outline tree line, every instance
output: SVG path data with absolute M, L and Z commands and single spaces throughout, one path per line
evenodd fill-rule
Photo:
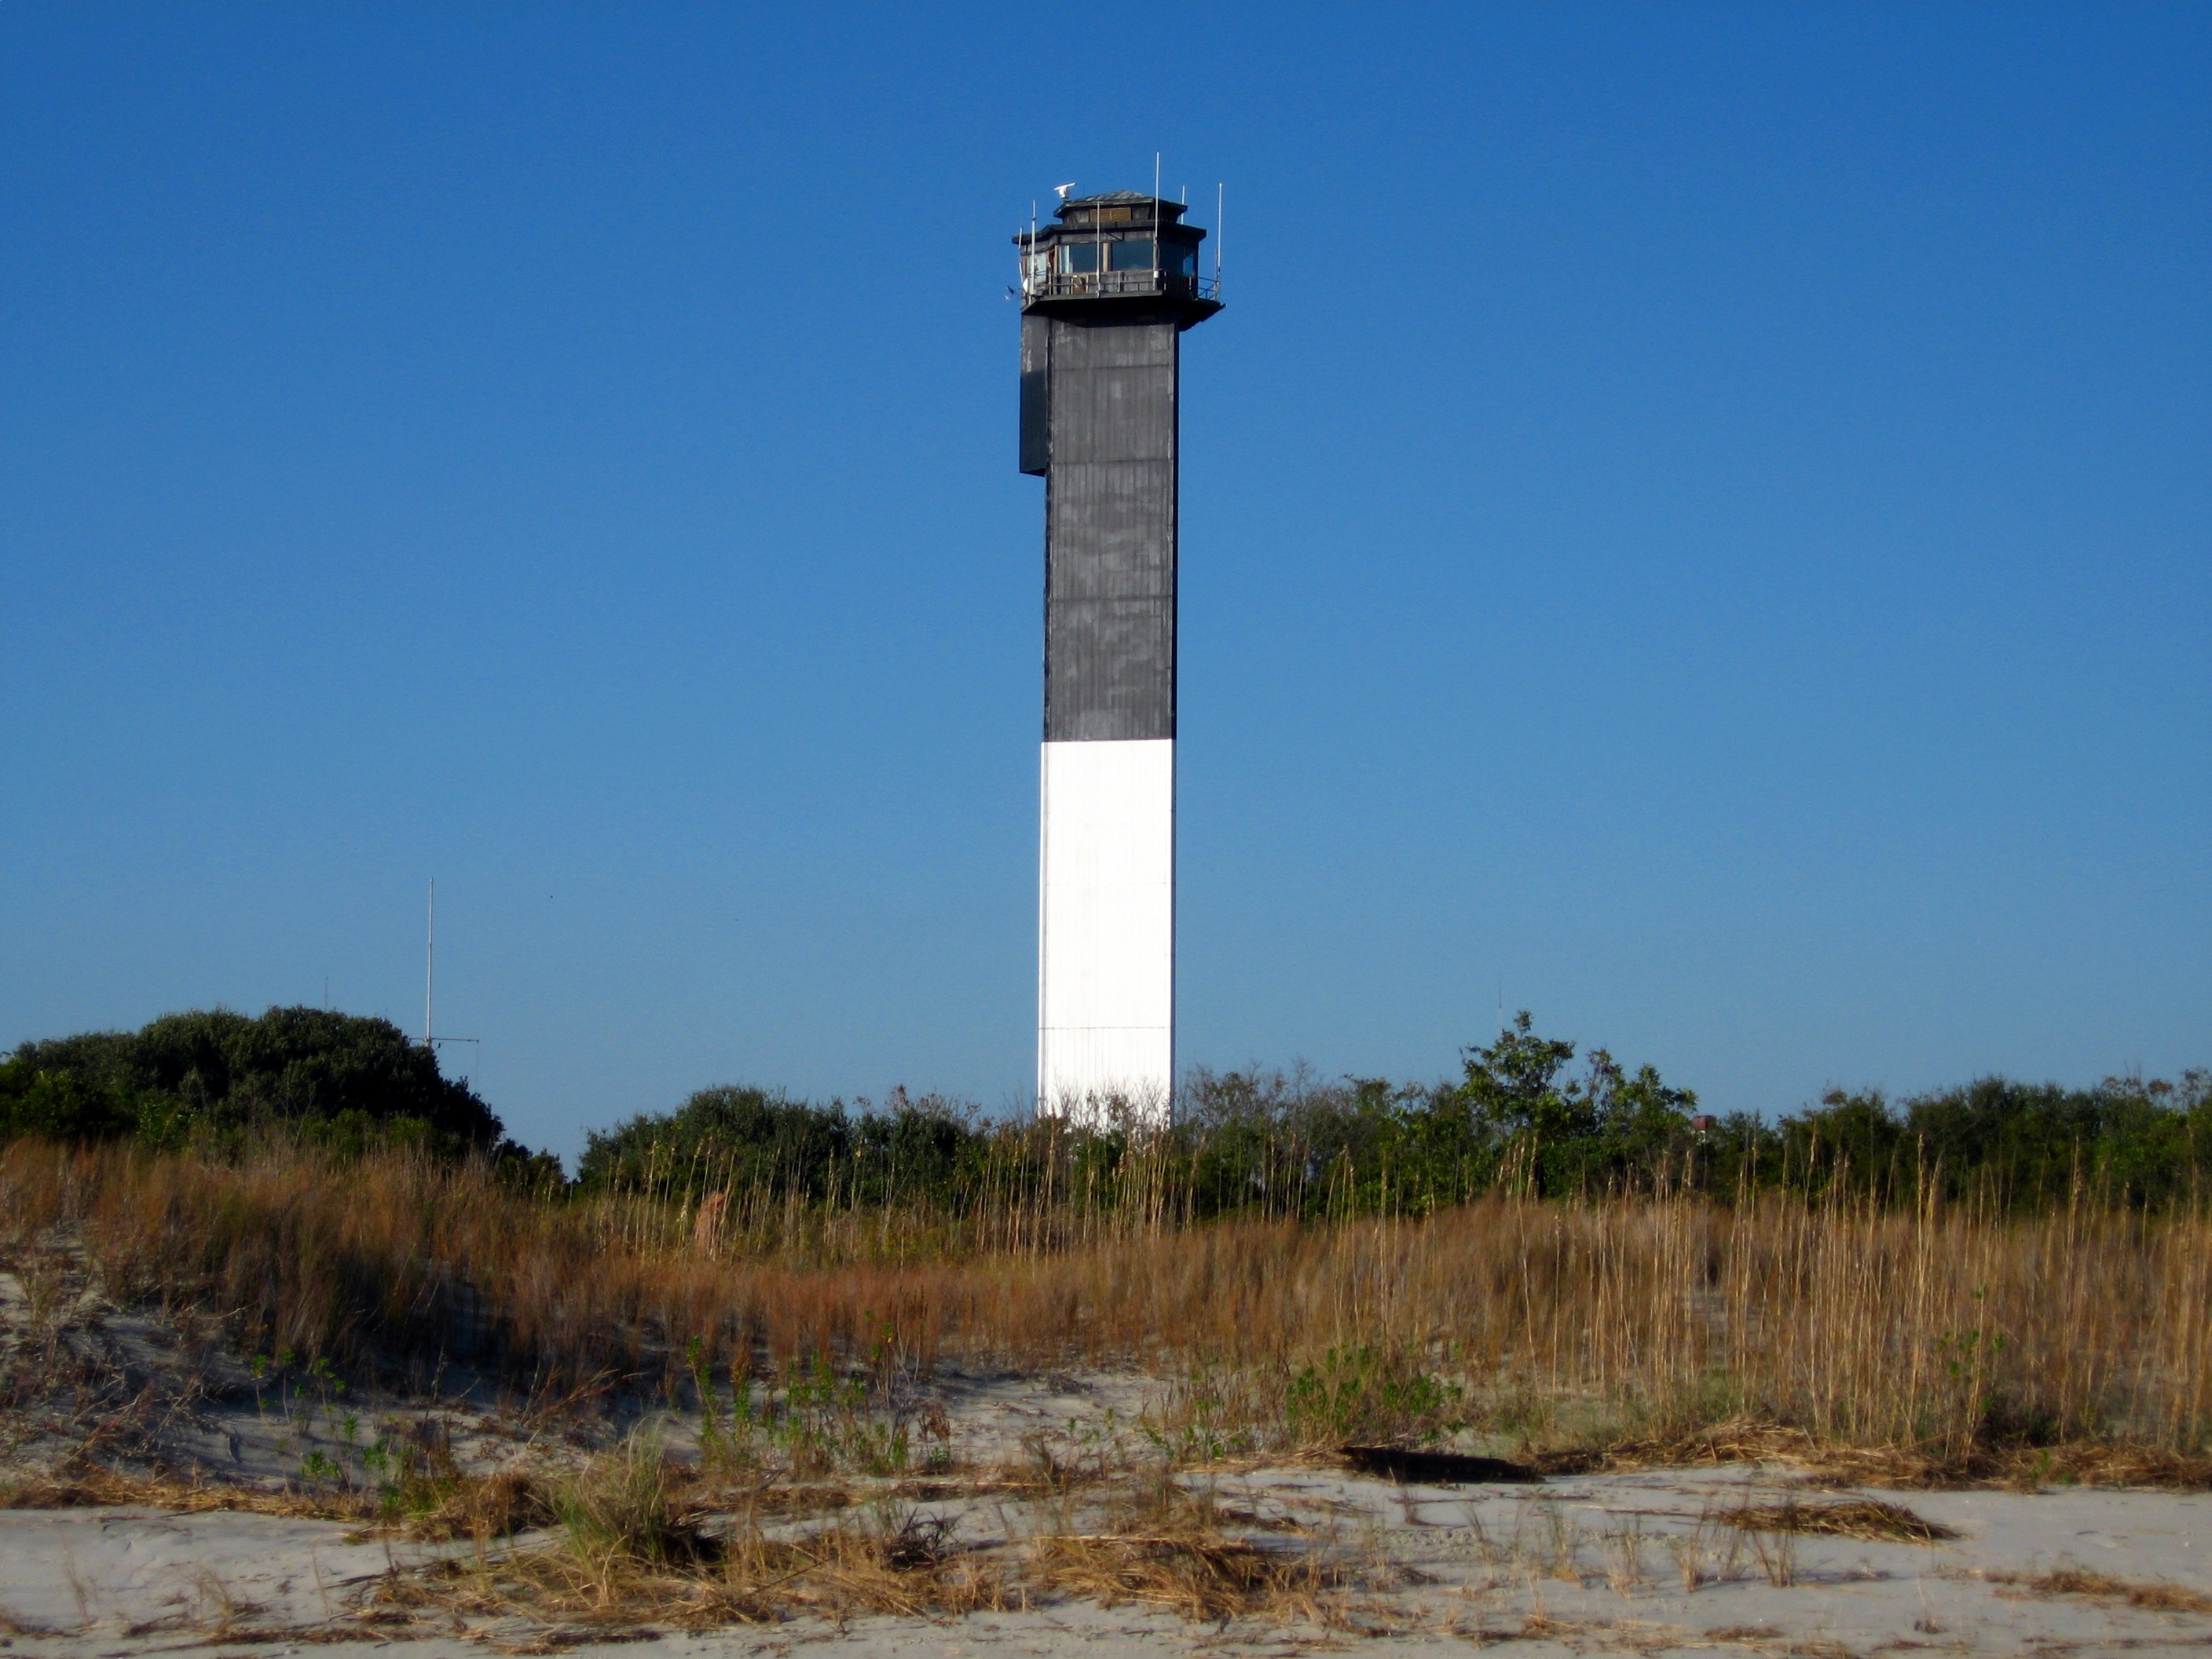
M 1648 1065 L 1630 1069 L 1601 1047 L 1576 1062 L 1576 1043 L 1539 1035 L 1524 1011 L 1489 1044 L 1464 1051 L 1461 1076 L 1425 1086 L 1256 1072 L 1198 1073 L 1184 1090 L 1169 1129 L 987 1119 L 934 1097 L 848 1109 L 744 1086 L 701 1090 L 673 1112 L 641 1115 L 589 1138 L 576 1177 L 581 1191 L 647 1193 L 688 1203 L 719 1191 L 848 1206 L 910 1206 L 963 1212 L 1024 1200 L 1113 1209 L 1139 1202 L 1168 1207 L 1185 1220 L 1252 1213 L 1312 1219 L 1359 1214 L 1419 1214 L 1501 1191 L 1553 1199 L 1626 1191 L 1695 1192 L 1727 1202 L 1770 1191 L 1905 1203 L 1935 1195 L 2018 1212 L 2074 1200 L 2164 1206 L 2200 1196 L 2212 1156 L 2212 1073 L 2191 1069 L 2179 1084 L 2114 1078 L 2086 1091 L 1994 1078 L 1893 1103 L 1877 1092 L 1830 1092 L 1817 1104 L 1769 1122 L 1748 1113 L 1714 1118 Z
M 94 1033 L 24 1044 L 0 1066 L 0 1136 L 135 1140 L 152 1147 L 238 1144 L 275 1130 L 337 1149 L 407 1144 L 449 1158 L 488 1157 L 556 1192 L 633 1194 L 694 1205 L 714 1194 L 804 1206 L 918 1208 L 956 1215 L 1013 1205 L 1112 1211 L 1144 1204 L 1187 1221 L 1248 1213 L 1312 1219 L 1360 1214 L 1420 1214 L 1499 1191 L 1559 1199 L 1617 1191 L 1692 1191 L 1727 1202 L 1770 1190 L 1904 1203 L 1932 1195 L 2021 1211 L 2075 1200 L 2164 1207 L 2202 1197 L 2212 1150 L 2212 1073 L 2192 1068 L 2177 1082 L 2113 1078 L 2087 1090 L 1993 1078 L 1893 1103 L 1877 1091 L 1838 1092 L 1778 1119 L 1700 1114 L 1695 1093 L 1597 1049 L 1539 1034 L 1524 1012 L 1488 1043 L 1464 1050 L 1459 1076 L 1425 1085 L 1256 1071 L 1194 1073 L 1164 1131 L 1115 1120 L 994 1119 L 939 1097 L 813 1102 L 752 1086 L 702 1089 L 672 1111 L 641 1114 L 589 1137 L 574 1179 L 507 1138 L 497 1114 L 390 1022 L 295 1006 L 251 1018 L 219 1009 L 166 1016 L 134 1032 Z

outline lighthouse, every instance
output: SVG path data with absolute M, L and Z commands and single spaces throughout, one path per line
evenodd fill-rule
M 1046 479 L 1037 1062 L 1038 1110 L 1090 1121 L 1167 1122 L 1174 1080 L 1175 859 L 1179 348 L 1182 332 L 1219 310 L 1218 278 L 1200 275 L 1200 228 L 1183 224 L 1183 204 L 1123 191 L 1061 201 L 1053 222 L 1018 236 L 1021 276 L 1020 470 Z

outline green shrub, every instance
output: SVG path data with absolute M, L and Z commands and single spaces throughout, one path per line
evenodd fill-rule
M 673 1113 L 641 1115 L 591 1139 L 579 1172 L 586 1190 L 647 1193 L 687 1205 L 711 1194 L 839 1208 L 908 1206 L 954 1217 L 1024 1209 L 1066 1217 L 1139 1207 L 1168 1221 L 1252 1214 L 1313 1219 L 1378 1214 L 1418 1215 L 1498 1192 L 1568 1200 L 1615 1192 L 1688 1191 L 1728 1202 L 1759 1192 L 1849 1195 L 1905 1204 L 1930 1191 L 2022 1211 L 2066 1201 L 2076 1190 L 2095 1200 L 2162 1206 L 2201 1195 L 2212 1153 L 2212 1073 L 2189 1071 L 2179 1084 L 2112 1079 L 2086 1091 L 1992 1079 L 1892 1106 L 1881 1094 L 1829 1094 L 1817 1106 L 1769 1121 L 1743 1113 L 1717 1121 L 1697 1115 L 1697 1095 L 1598 1049 L 1540 1035 L 1524 1011 L 1489 1044 L 1465 1050 L 1459 1078 L 1428 1086 L 1280 1073 L 1197 1071 L 1180 1094 L 1173 1127 L 1156 1133 L 1035 1119 L 989 1121 L 933 1097 L 849 1109 L 745 1086 L 701 1090 Z
M 276 1126 L 338 1150 L 397 1141 L 447 1154 L 489 1150 L 518 1156 L 522 1150 L 501 1140 L 501 1121 L 468 1085 L 442 1077 L 434 1053 L 389 1022 L 307 1007 L 276 1007 L 257 1018 L 221 1009 L 167 1015 L 133 1032 L 97 1032 L 23 1043 L 0 1067 L 0 1138 L 32 1134 L 62 1139 L 98 1140 L 133 1137 L 156 1148 L 240 1136 Z
M 1431 1374 L 1418 1353 L 1383 1350 L 1371 1344 L 1331 1347 L 1320 1364 L 1306 1367 L 1291 1378 L 1285 1392 L 1285 1424 L 1291 1438 L 1299 1443 L 1425 1443 L 1442 1438 L 1465 1426 L 1463 1387 Z

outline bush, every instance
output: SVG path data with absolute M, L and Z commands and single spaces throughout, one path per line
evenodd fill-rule
M 880 1110 L 850 1116 L 842 1100 L 817 1105 L 755 1087 L 723 1085 L 696 1091 L 675 1113 L 638 1115 L 607 1132 L 591 1132 L 578 1169 L 578 1183 L 586 1192 L 645 1191 L 685 1201 L 717 1189 L 865 1203 L 896 1202 L 944 1194 L 988 1161 L 991 1130 L 938 1097 L 911 1101 L 899 1090 Z
M 673 1113 L 641 1115 L 591 1139 L 579 1175 L 587 1191 L 641 1193 L 688 1204 L 720 1191 L 737 1200 L 835 1207 L 909 1206 L 957 1217 L 1018 1209 L 1080 1217 L 1133 1206 L 1177 1222 L 1245 1214 L 1316 1219 L 1376 1214 L 1426 1214 L 1498 1191 L 1549 1199 L 1684 1190 L 1728 1201 L 1764 1191 L 1863 1196 L 1899 1204 L 1931 1192 L 2026 1212 L 2066 1201 L 2077 1188 L 2097 1200 L 2164 1206 L 2201 1193 L 2212 1155 L 2212 1073 L 2188 1071 L 2179 1085 L 2113 1079 L 2083 1091 L 1991 1079 L 1893 1105 L 1878 1093 L 1831 1093 L 1816 1105 L 1769 1122 L 1747 1114 L 1717 1121 L 1697 1114 L 1697 1095 L 1599 1049 L 1539 1035 L 1524 1011 L 1489 1044 L 1464 1050 L 1460 1078 L 1429 1085 L 1255 1072 L 1196 1073 L 1180 1095 L 1173 1127 L 1153 1133 L 1049 1120 L 991 1122 L 932 1097 L 853 1111 L 748 1086 L 701 1090 Z
M 1650 1187 L 1687 1170 L 1692 1149 L 1690 1091 L 1669 1088 L 1649 1066 L 1631 1075 L 1603 1049 L 1592 1050 L 1580 1075 L 1566 1072 L 1577 1045 L 1536 1036 L 1525 1012 L 1491 1047 L 1468 1050 L 1462 1081 L 1425 1088 L 1362 1079 L 1322 1084 L 1303 1075 L 1198 1073 L 1184 1094 L 1175 1125 L 1163 1133 L 1047 1120 L 990 1122 L 933 1097 L 913 1101 L 898 1091 L 880 1109 L 810 1103 L 751 1086 L 700 1090 L 673 1113 L 640 1115 L 590 1139 L 578 1170 L 585 1191 L 641 1193 L 689 1204 L 713 1193 L 848 1206 L 904 1204 L 961 1216 L 1011 1203 L 1094 1212 L 1139 1202 L 1180 1220 L 1248 1213 L 1319 1218 L 1368 1213 L 1424 1213 L 1480 1195 L 1504 1182 L 1545 1194 Z
M 256 1018 L 221 1009 L 165 1015 L 135 1032 L 97 1032 L 23 1043 L 0 1067 L 0 1138 L 32 1134 L 72 1141 L 132 1138 L 158 1146 L 236 1136 L 281 1124 L 305 1138 L 343 1149 L 398 1140 L 449 1154 L 471 1151 L 521 1153 L 501 1138 L 501 1121 L 469 1086 L 441 1077 L 434 1054 L 389 1022 L 307 1007 L 275 1007 Z
M 1840 1192 L 1897 1202 L 1931 1188 L 1950 1200 L 1971 1199 L 2007 1210 L 2030 1211 L 2067 1202 L 2077 1194 L 2097 1201 L 2158 1206 L 2203 1197 L 2212 1155 L 2212 1072 L 2192 1068 L 2174 1082 L 2109 1077 L 2093 1089 L 2072 1090 L 1994 1077 L 1891 1104 L 1880 1091 L 1827 1093 L 1819 1105 L 1768 1126 L 1747 1117 L 1731 1119 L 1711 1138 L 1710 1180 L 1721 1186 L 1779 1187 L 1811 1194 Z

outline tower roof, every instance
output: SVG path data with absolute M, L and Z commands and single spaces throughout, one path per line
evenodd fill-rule
M 1172 224 L 1179 221 L 1186 210 L 1183 204 L 1133 191 L 1120 191 L 1072 198 L 1060 202 L 1054 214 L 1063 223 L 1085 225 L 1109 223 L 1149 223 Z

